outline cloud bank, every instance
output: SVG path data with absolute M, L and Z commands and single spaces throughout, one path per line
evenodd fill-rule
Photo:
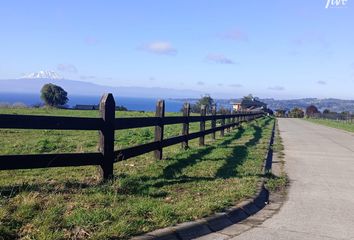
M 72 64 L 58 64 L 57 66 L 57 70 L 62 72 L 71 73 L 77 73 L 78 71 L 76 67 Z

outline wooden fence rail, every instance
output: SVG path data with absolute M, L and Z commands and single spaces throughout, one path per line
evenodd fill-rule
M 112 94 L 104 94 L 99 104 L 100 114 L 100 118 L 67 117 L 47 116 L 20 115 L 0 114 L 0 128 L 27 129 L 81 130 L 97 130 L 100 132 L 99 139 L 99 152 L 91 153 L 72 153 L 38 154 L 14 155 L 0 155 L 0 170 L 43 168 L 56 167 L 96 165 L 100 166 L 101 179 L 106 180 L 112 178 L 113 174 L 113 166 L 114 162 L 125 160 L 134 157 L 153 151 L 156 159 L 162 159 L 163 155 L 163 148 L 173 145 L 181 143 L 184 149 L 188 148 L 188 141 L 192 139 L 199 138 L 199 146 L 205 145 L 205 136 L 212 133 L 212 139 L 215 139 L 215 133 L 220 131 L 221 136 L 224 136 L 225 129 L 229 131 L 234 128 L 242 122 L 253 120 L 264 116 L 264 112 L 239 112 L 231 114 L 216 115 L 216 107 L 212 108 L 211 115 L 206 115 L 206 107 L 201 106 L 201 116 L 190 116 L 190 105 L 184 103 L 183 116 L 165 116 L 165 104 L 162 99 L 157 102 L 155 117 L 141 117 L 115 118 L 115 102 Z M 118 150 L 114 150 L 115 130 L 149 127 L 155 127 L 155 137 L 153 142 L 139 145 Z M 176 137 L 164 138 L 164 126 L 171 124 L 182 124 L 181 135 Z M 189 133 L 189 124 L 194 122 L 200 122 L 200 132 Z M 205 129 L 205 121 L 211 121 L 211 129 Z M 216 120 L 220 120 L 221 126 L 216 126 Z

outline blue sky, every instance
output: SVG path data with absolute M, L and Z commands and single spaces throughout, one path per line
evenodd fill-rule
M 66 78 L 114 86 L 152 86 L 182 89 L 194 89 L 209 93 L 217 97 L 241 97 L 249 93 L 262 97 L 272 97 L 281 99 L 309 97 L 354 99 L 354 0 L 349 0 L 339 7 L 325 8 L 328 0 L 281 0 L 267 1 L 263 0 L 243 1 L 232 0 L 204 1 L 185 0 L 173 1 L 160 0 L 152 1 L 63 1 L 30 1 L 6 0 L 1 2 L 0 13 L 0 79 L 17 78 L 24 74 L 41 70 L 54 70 Z

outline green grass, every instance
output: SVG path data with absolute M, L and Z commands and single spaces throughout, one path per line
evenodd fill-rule
M 160 161 L 154 160 L 150 153 L 115 164 L 114 173 L 116 177 L 113 181 L 103 184 L 98 181 L 97 167 L 76 167 L 44 169 L 0 171 L 0 238 L 7 239 L 21 238 L 26 239 L 124 239 L 156 229 L 207 216 L 253 195 L 262 176 L 262 166 L 274 119 L 265 118 L 243 125 L 237 130 L 226 134 L 224 138 L 219 137 L 213 142 L 208 135 L 206 147 L 198 147 L 198 139 L 191 141 L 189 150 L 181 150 L 179 144 L 164 149 L 164 159 Z M 98 132 L 85 131 L 5 130 L 0 130 L 0 154 L 59 152 L 89 152 L 97 150 Z M 153 137 L 153 127 L 133 130 L 116 131 L 116 148 L 151 141 Z M 98 117 L 97 111 L 79 111 L 44 109 L 1 109 L 0 113 L 30 114 Z M 167 136 L 179 135 L 182 125 L 171 125 L 166 128 Z M 117 116 L 152 116 L 152 113 L 125 112 L 117 112 Z M 199 126 L 197 122 L 191 126 L 191 131 L 198 131 Z
M 319 119 L 307 118 L 303 118 L 306 120 L 315 123 L 320 124 L 331 127 L 335 128 L 340 129 L 351 132 L 354 132 L 354 124 L 353 122 L 339 121 L 327 119 Z
M 273 192 L 280 192 L 284 193 L 288 184 L 288 177 L 284 169 L 285 162 L 284 161 L 284 148 L 278 125 L 277 125 L 274 139 L 273 148 L 273 160 L 279 161 L 280 163 L 280 169 L 278 169 L 278 173 L 274 175 L 272 171 L 266 174 L 266 185 L 267 189 Z

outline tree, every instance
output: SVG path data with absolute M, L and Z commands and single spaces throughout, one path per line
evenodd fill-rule
M 350 117 L 350 112 L 348 111 L 342 111 L 340 114 L 341 119 L 344 120 L 348 120 Z
M 254 98 L 252 94 L 248 94 L 248 95 L 243 97 L 244 100 L 252 100 Z
M 290 111 L 289 116 L 293 118 L 303 118 L 304 116 L 304 111 L 301 109 L 296 107 L 294 108 Z
M 220 107 L 220 109 L 218 109 L 217 113 L 220 114 L 224 115 L 231 114 L 231 109 L 225 108 L 223 107 L 224 106 Z
M 328 109 L 325 109 L 323 112 L 323 114 L 330 114 L 332 112 Z
M 320 113 L 316 106 L 312 105 L 311 105 L 307 107 L 306 110 L 306 115 L 309 117 L 314 117 L 316 114 Z
M 67 92 L 62 88 L 59 86 L 50 83 L 44 85 L 41 90 L 41 98 L 45 103 L 47 105 L 51 106 L 56 107 L 64 105 L 68 102 Z
M 209 113 L 210 113 L 213 105 L 214 105 L 214 101 L 212 97 L 210 95 L 206 94 L 199 99 L 196 104 L 191 105 L 191 112 L 197 113 L 201 113 L 200 112 L 201 105 L 205 105 L 206 107 L 206 112 Z
M 277 109 L 275 115 L 277 117 L 285 117 L 286 115 L 286 110 L 282 109 Z

